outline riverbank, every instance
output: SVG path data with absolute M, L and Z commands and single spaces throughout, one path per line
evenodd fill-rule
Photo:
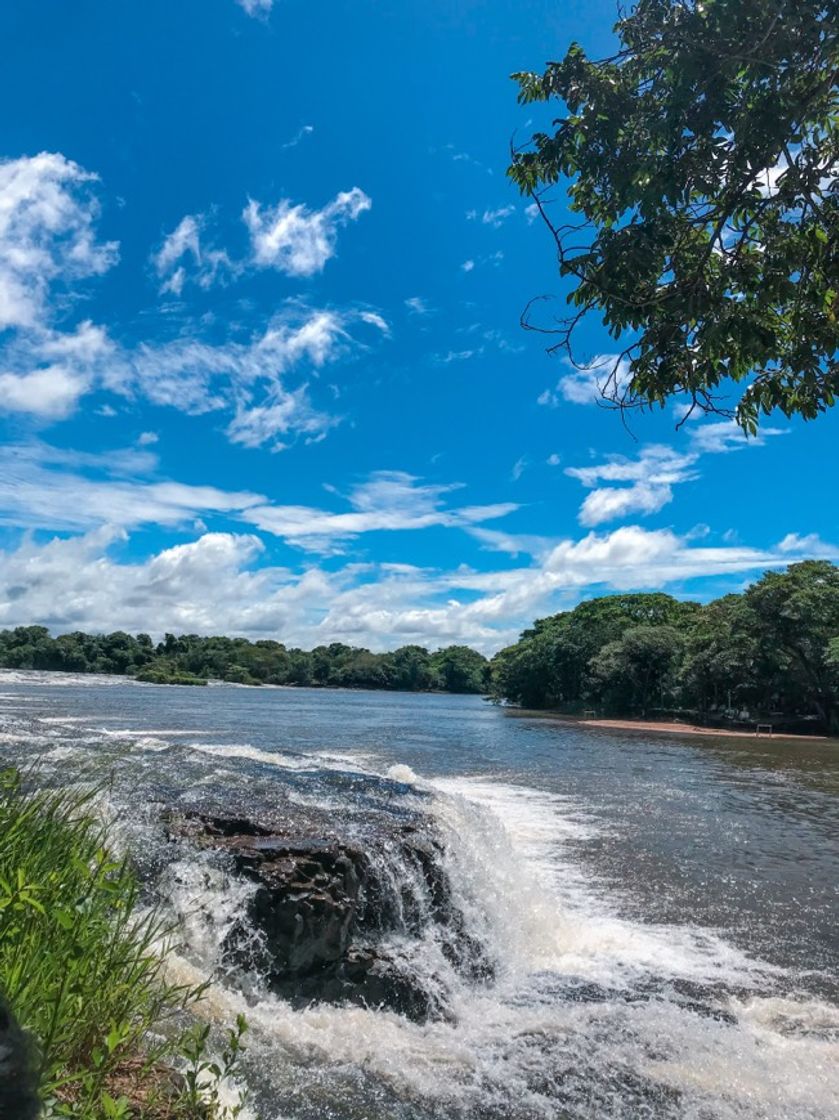
M 232 1120 L 237 1112 L 221 1103 L 222 1082 L 235 1074 L 245 1025 L 242 1019 L 212 1055 L 209 1027 L 188 1025 L 204 994 L 203 985 L 184 987 L 165 980 L 171 922 L 144 904 L 140 884 L 130 863 L 109 855 L 109 836 L 96 810 L 96 791 L 36 789 L 13 768 L 0 770 L 0 937 L 0 1116 L 39 1116 L 36 1094 L 52 1115 L 80 1120 Z
M 586 728 L 595 728 L 671 735 L 675 734 L 705 737 L 749 739 L 769 739 L 777 741 L 810 743 L 815 742 L 830 743 L 838 741 L 825 735 L 807 735 L 788 733 L 761 732 L 711 727 L 676 721 L 662 721 L 631 719 L 609 719 L 585 718 L 559 712 L 509 708 L 505 710 L 510 714 L 532 718 L 539 718 Z

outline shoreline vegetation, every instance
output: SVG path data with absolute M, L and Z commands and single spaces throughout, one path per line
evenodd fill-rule
M 647 722 L 658 728 L 689 726 L 707 732 L 753 734 L 758 724 L 778 735 L 839 735 L 839 568 L 824 559 L 791 564 L 785 571 L 771 571 L 742 591 L 702 605 L 661 593 L 617 594 L 585 601 L 573 609 L 535 622 L 514 644 L 499 652 L 491 663 L 492 698 L 528 710 L 549 711 L 580 719 L 592 713 L 602 725 Z
M 483 655 L 465 645 L 452 645 L 433 652 L 414 644 L 382 654 L 337 642 L 308 651 L 287 647 L 279 641 L 209 636 L 168 634 L 156 645 L 148 634 L 131 635 L 121 630 L 106 634 L 90 634 L 79 631 L 52 636 L 45 626 L 33 625 L 0 631 L 0 669 L 14 669 L 122 675 L 147 683 L 202 686 L 212 680 L 255 686 L 267 684 L 303 687 L 346 688 L 418 692 L 483 693 L 489 689 L 490 663 Z
M 9 768 L 0 772 L 0 992 L 22 1034 L 8 1025 L 2 1044 L 3 1069 L 15 1072 L 0 1084 L 0 1107 L 7 1082 L 15 1089 L 15 1116 L 41 1115 L 72 1120 L 233 1120 L 245 1105 L 224 1103 L 238 1070 L 246 1024 L 242 1018 L 219 1040 L 195 1019 L 205 988 L 173 984 L 166 979 L 166 957 L 175 931 L 141 897 L 141 886 L 129 861 L 111 856 L 108 831 L 95 808 L 99 789 L 34 789 L 33 777 Z M 36 1084 L 43 1114 L 31 1099 Z

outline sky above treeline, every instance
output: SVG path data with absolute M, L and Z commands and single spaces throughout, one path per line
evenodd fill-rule
M 613 47 L 614 4 L 597 0 L 328 0 L 320 5 L 294 0 L 45 0 L 1 6 L 3 117 L 0 147 L 0 626 L 41 623 L 55 629 L 231 633 L 304 645 L 340 640 L 378 650 L 414 642 L 434 647 L 460 641 L 492 653 L 534 619 L 610 591 L 659 589 L 702 600 L 741 588 L 766 569 L 806 557 L 839 555 L 834 492 L 838 414 L 808 425 L 773 416 L 749 442 L 727 420 L 692 420 L 677 431 L 677 407 L 630 421 L 597 406 L 590 377 L 544 352 L 549 339 L 520 330 L 519 315 L 532 296 L 561 293 L 549 235 L 505 176 L 511 142 L 551 116 L 518 106 L 511 71 L 541 68 L 576 39 L 596 55 Z M 578 354 L 589 362 L 615 349 L 605 330 L 593 321 L 578 336 Z

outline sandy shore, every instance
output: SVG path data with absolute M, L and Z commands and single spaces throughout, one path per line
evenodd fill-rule
M 675 734 L 731 738 L 762 739 L 796 742 L 837 742 L 828 736 L 785 733 L 757 733 L 753 731 L 705 727 L 684 722 L 649 721 L 630 719 L 608 719 L 584 718 L 557 712 L 528 710 L 520 709 L 518 715 L 551 719 L 561 722 L 573 723 L 577 726 L 585 727 L 658 733 L 671 735 Z
M 797 741 L 828 741 L 828 736 L 761 732 L 759 735 L 754 731 L 704 727 L 687 723 L 628 720 L 590 719 L 581 719 L 575 722 L 585 726 L 632 730 L 724 737 L 728 738 L 732 737 L 752 739 L 779 739 Z

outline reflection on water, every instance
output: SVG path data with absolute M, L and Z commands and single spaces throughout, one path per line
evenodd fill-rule
M 222 1021 L 244 1007 L 254 1028 L 248 1076 L 264 1119 L 541 1120 L 563 1117 L 828 1120 L 839 1096 L 839 897 L 839 747 L 833 743 L 651 736 L 511 716 L 477 698 L 246 688 L 173 689 L 103 679 L 7 674 L 0 676 L 0 753 L 9 759 L 40 757 L 43 775 L 67 776 L 92 763 L 113 767 L 112 802 L 126 846 L 163 882 L 168 903 L 183 917 L 187 948 L 174 965 L 185 976 L 214 975 L 206 1012 Z M 172 854 L 160 841 L 160 806 L 208 804 L 279 808 L 293 821 L 326 807 L 347 830 L 403 812 L 428 814 L 444 843 L 446 871 L 471 934 L 481 941 L 497 966 L 493 982 L 473 983 L 455 974 L 430 933 L 391 945 L 424 982 L 445 991 L 449 1015 L 420 1025 L 381 1010 L 317 1005 L 297 1011 L 250 980 L 246 985 L 218 972 L 220 943 L 238 905 L 237 885 L 198 860 L 165 867 Z

